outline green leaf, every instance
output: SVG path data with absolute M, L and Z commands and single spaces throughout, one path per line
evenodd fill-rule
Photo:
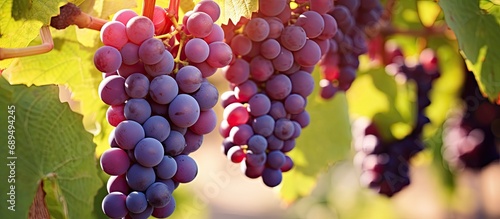
M 92 135 L 87 132 L 82 125 L 81 116 L 71 111 L 68 105 L 59 101 L 57 86 L 28 87 L 21 85 L 9 85 L 4 78 L 0 76 L 0 129 L 2 133 L 7 133 L 9 124 L 14 126 L 15 147 L 12 151 L 6 146 L 8 137 L 6 134 L 1 134 L 0 141 L 5 146 L 0 148 L 1 159 L 3 163 L 0 167 L 0 177 L 6 181 L 0 187 L 1 194 L 8 194 L 11 185 L 15 187 L 15 212 L 8 210 L 4 204 L 0 211 L 3 218 L 27 218 L 29 209 L 41 180 L 48 186 L 57 186 L 52 190 L 45 189 L 48 197 L 63 197 L 67 204 L 69 218 L 89 218 L 91 211 L 82 209 L 93 209 L 93 198 L 101 184 L 98 178 L 94 151 L 95 145 L 92 141 Z M 49 212 L 61 212 L 61 209 L 53 209 L 57 205 L 49 204 Z M 7 180 L 10 175 L 14 176 L 15 182 L 9 183 Z M 15 106 L 15 111 L 8 112 L 7 106 Z M 15 119 L 7 119 L 10 113 L 15 114 Z M 6 166 L 8 162 L 14 162 L 16 165 Z M 9 156 L 17 158 L 8 159 Z
M 371 69 L 367 71 L 361 71 L 349 90 L 347 96 L 350 113 L 354 118 L 365 117 L 373 120 L 377 126 L 383 138 L 388 139 L 401 138 L 408 134 L 414 122 L 415 115 L 414 100 L 413 98 L 414 92 L 411 81 L 405 84 L 397 82 L 394 76 L 388 75 L 383 67 L 376 69 Z
M 100 99 L 97 92 L 99 83 L 102 79 L 102 73 L 96 70 L 93 63 L 93 55 L 98 45 L 94 47 L 86 47 L 79 43 L 77 39 L 77 28 L 73 26 L 63 30 L 52 30 L 55 47 L 51 52 L 44 54 L 16 59 L 8 69 L 3 73 L 12 84 L 40 85 L 55 84 L 68 86 L 72 93 L 72 98 L 80 103 L 80 107 L 77 111 L 84 116 L 84 124 L 85 128 L 96 135 L 95 141 L 98 146 L 98 154 L 109 147 L 107 137 L 111 130 L 111 126 L 106 122 L 105 114 L 107 107 Z
M 497 100 L 500 90 L 500 71 L 496 66 L 500 57 L 500 47 L 498 43 L 500 40 L 500 6 L 489 1 L 481 0 L 462 0 L 458 1 L 442 0 L 438 1 L 444 12 L 446 21 L 457 37 L 459 46 L 466 61 L 468 68 L 473 71 L 479 83 L 481 90 L 492 101 Z
M 310 125 L 302 130 L 301 136 L 297 139 L 296 146 L 289 154 L 295 165 L 288 173 L 284 173 L 284 178 L 281 193 L 283 197 L 286 201 L 292 201 L 299 197 L 307 195 L 316 184 L 316 179 L 318 174 L 327 170 L 328 166 L 346 157 L 350 150 L 351 139 L 352 139 L 346 98 L 344 94 L 338 93 L 333 100 L 324 100 L 318 95 L 320 90 L 316 88 L 313 93 L 308 99 L 308 105 L 306 109 L 310 115 Z M 314 75 L 319 75 L 319 71 L 315 71 Z
M 53 1 L 53 0 L 36 1 L 22 0 L 0 0 L 0 47 L 5 48 L 24 48 L 39 35 L 40 28 L 44 25 L 48 25 L 50 22 L 50 17 L 57 15 L 59 12 L 59 6 L 68 1 L 60 0 Z M 0 60 L 0 69 L 6 68 L 14 59 Z
M 242 16 L 248 18 L 251 16 L 252 12 L 256 12 L 258 9 L 258 0 L 243 0 L 239 1 L 227 0 L 215 0 L 219 5 L 221 9 L 221 15 L 217 23 L 222 24 L 226 24 L 230 21 L 235 24 L 239 21 Z

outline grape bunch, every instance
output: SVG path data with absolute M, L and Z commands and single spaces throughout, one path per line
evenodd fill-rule
M 474 170 L 479 170 L 495 161 L 500 159 L 498 148 L 500 141 L 499 135 L 500 125 L 500 106 L 490 102 L 487 98 L 483 97 L 473 74 L 467 71 L 461 97 L 465 105 L 463 111 L 457 112 L 450 116 L 445 123 L 443 134 L 444 149 L 443 153 L 445 158 L 454 168 L 461 169 L 466 168 Z
M 198 170 L 196 161 L 188 155 L 198 150 L 202 144 L 204 135 L 215 129 L 217 121 L 213 107 L 217 104 L 219 94 L 215 86 L 205 79 L 214 74 L 217 69 L 229 64 L 232 58 L 230 46 L 223 42 L 224 34 L 220 26 L 214 24 L 220 14 L 220 7 L 214 1 L 206 0 L 198 3 L 192 11 L 184 15 L 182 25 L 169 19 L 177 19 L 161 7 L 155 6 L 152 18 L 141 16 L 131 10 L 125 9 L 116 13 L 112 20 L 105 24 L 101 30 L 101 40 L 104 45 L 97 50 L 94 56 L 94 62 L 97 69 L 102 72 L 104 77 L 99 86 L 99 94 L 102 101 L 109 106 L 107 113 L 107 120 L 114 128 L 109 138 L 110 148 L 103 153 L 100 159 L 101 168 L 110 176 L 107 185 L 108 193 L 102 201 L 103 212 L 110 218 L 147 218 L 151 215 L 158 218 L 169 217 L 177 206 L 172 194 L 179 184 L 191 182 L 196 177 Z
M 333 10 L 328 11 L 328 15 L 332 17 L 336 22 L 336 26 L 334 27 L 337 31 L 333 38 L 329 39 L 329 48 L 320 61 L 319 65 L 322 78 L 319 83 L 320 87 L 320 96 L 325 99 L 330 99 L 339 91 L 345 91 L 349 89 L 356 76 L 356 72 L 359 65 L 359 56 L 368 51 L 365 32 L 376 25 L 382 14 L 383 10 L 379 0 L 336 0 Z
M 432 88 L 432 82 L 439 77 L 436 55 L 431 49 L 426 49 L 420 53 L 420 63 L 413 66 L 407 65 L 402 61 L 402 56 L 394 56 L 393 63 L 386 67 L 393 74 L 398 74 L 416 83 L 417 98 L 416 103 L 417 113 L 412 131 L 402 139 L 390 140 L 383 138 L 376 123 L 362 119 L 358 120 L 353 124 L 354 146 L 357 152 L 354 158 L 354 163 L 361 169 L 362 173 L 360 178 L 361 184 L 382 194 L 390 197 L 397 193 L 410 184 L 409 171 L 409 165 L 410 159 L 424 148 L 422 140 L 422 132 L 424 125 L 431 121 L 424 114 L 425 108 L 430 105 L 429 93 Z
M 243 18 L 236 24 L 222 25 L 226 35 L 226 41 L 231 47 L 235 57 L 229 66 L 222 68 L 223 77 L 230 83 L 231 90 L 224 92 L 221 96 L 223 109 L 223 120 L 220 125 L 220 133 L 224 138 L 222 150 L 233 163 L 241 163 L 242 170 L 248 178 L 257 178 L 261 177 L 265 185 L 273 188 L 282 182 L 282 173 L 290 170 L 293 166 L 293 161 L 286 153 L 293 149 L 301 132 L 310 122 L 309 114 L 305 109 L 307 102 L 307 97 L 312 93 L 314 86 L 314 80 L 311 74 L 315 66 L 330 46 L 330 39 L 337 33 L 336 20 L 325 12 L 333 10 L 333 1 L 310 0 L 295 3 L 306 5 L 301 8 L 306 11 L 301 11 L 297 8 L 292 9 L 290 0 L 278 0 L 274 1 L 259 1 L 259 10 L 248 19 Z

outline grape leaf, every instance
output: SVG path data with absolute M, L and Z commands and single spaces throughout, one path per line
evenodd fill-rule
M 217 22 L 219 24 L 226 24 L 230 21 L 235 24 L 239 21 L 242 16 L 247 18 L 251 16 L 252 12 L 258 11 L 258 0 L 243 0 L 239 1 L 229 0 L 215 0 L 219 5 L 221 9 L 221 15 Z
M 64 30 L 52 30 L 55 47 L 51 52 L 44 54 L 16 59 L 9 68 L 2 72 L 12 84 L 40 85 L 57 84 L 68 86 L 72 93 L 73 100 L 80 102 L 80 108 L 79 112 L 84 115 L 84 127 L 96 135 L 95 141 L 98 146 L 97 150 L 99 155 L 104 149 L 109 148 L 107 137 L 111 131 L 111 127 L 107 122 L 105 118 L 105 114 L 107 107 L 100 99 L 97 92 L 99 83 L 102 79 L 101 73 L 96 70 L 93 63 L 93 55 L 98 45 L 94 47 L 87 47 L 80 44 L 77 39 L 76 28 L 78 27 L 72 26 Z
M 48 25 L 50 22 L 50 17 L 57 15 L 59 12 L 59 6 L 68 1 L 60 0 L 55 1 L 51 0 L 36 1 L 22 0 L 0 0 L 0 47 L 5 48 L 24 48 L 34 39 L 38 36 L 41 26 L 45 24 Z M 12 59 L 0 60 L 0 69 L 6 68 L 12 61 Z
M 469 69 L 474 72 L 482 92 L 492 101 L 497 100 L 500 92 L 500 70 L 496 68 L 496 64 L 500 58 L 500 50 L 498 42 L 500 41 L 500 6 L 489 1 L 481 0 L 464 0 L 458 1 L 442 0 L 438 2 L 444 12 L 446 22 L 456 35 L 460 49 Z
M 10 130 L 14 130 L 15 148 L 12 154 L 7 146 L 8 138 L 7 134 L 2 134 L 0 139 L 5 145 L 0 148 L 1 159 L 3 164 L 0 168 L 0 177 L 6 181 L 0 187 L 1 194 L 6 194 L 10 192 L 9 186 L 15 186 L 15 212 L 6 208 L 8 203 L 4 200 L 1 205 L 0 214 L 4 218 L 27 218 L 29 209 L 41 180 L 45 182 L 54 189 L 52 190 L 45 188 L 47 197 L 54 201 L 53 194 L 59 194 L 59 203 L 67 203 L 69 218 L 89 218 L 91 212 L 83 209 L 93 209 L 93 198 L 101 184 L 98 178 L 94 151 L 95 145 L 92 141 L 92 135 L 85 130 L 81 123 L 81 116 L 71 111 L 68 104 L 59 102 L 57 86 L 27 87 L 23 85 L 9 85 L 4 78 L 0 76 L 0 128 L 3 133 L 8 133 L 8 125 L 13 125 Z M 52 206 L 58 206 L 51 204 L 47 206 L 54 215 L 60 215 L 61 209 L 53 209 Z M 15 182 L 7 183 L 10 175 L 15 176 Z M 8 106 L 14 106 L 16 110 L 8 111 Z M 7 119 L 11 112 L 16 118 Z M 15 166 L 6 166 L 9 162 L 14 162 Z M 12 159 L 7 157 L 17 157 Z
M 284 177 L 281 190 L 282 197 L 287 201 L 292 201 L 300 197 L 308 194 L 315 185 L 318 174 L 327 170 L 328 166 L 339 160 L 344 159 L 350 150 L 351 137 L 351 131 L 346 98 L 344 94 L 338 93 L 333 100 L 323 100 L 319 95 L 319 90 L 317 85 L 312 94 L 308 99 L 308 104 L 306 109 L 309 113 L 311 118 L 309 126 L 303 129 L 301 135 L 296 141 L 296 147 L 288 153 L 296 165 L 289 172 L 283 174 Z M 314 75 L 319 77 L 319 72 L 315 71 Z

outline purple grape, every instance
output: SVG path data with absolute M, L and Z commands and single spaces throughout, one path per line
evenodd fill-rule
M 200 109 L 198 104 L 195 99 L 191 96 L 186 94 L 180 94 L 173 99 L 169 106 L 168 110 L 168 114 L 171 122 L 177 126 L 182 127 L 189 127 L 193 125 L 198 119 L 200 114 Z
M 121 218 L 126 216 L 127 214 L 126 199 L 127 196 L 119 192 L 111 192 L 105 196 L 102 202 L 102 209 L 105 215 L 106 214 L 108 217 L 113 218 Z
M 128 210 L 129 211 L 137 214 L 142 212 L 145 211 L 148 205 L 148 203 L 145 194 L 142 192 L 141 192 L 134 191 L 127 195 L 126 200 L 126 206 Z
M 172 178 L 175 174 L 177 170 L 177 164 L 175 160 L 172 157 L 168 156 L 164 156 L 162 160 L 158 165 L 154 167 L 157 177 L 161 178 L 162 179 L 168 179 Z
M 166 155 L 175 156 L 181 154 L 184 149 L 186 146 L 186 141 L 183 134 L 177 131 L 172 130 L 166 140 L 162 142 L 164 149 Z
M 192 181 L 196 177 L 198 170 L 198 168 L 196 162 L 190 157 L 186 155 L 179 155 L 173 158 L 177 161 L 177 164 L 178 170 L 172 179 L 177 182 L 182 183 L 187 183 Z
M 172 197 L 172 196 L 167 185 L 161 182 L 155 182 L 151 186 L 150 185 L 146 191 L 146 197 L 149 204 L 155 208 L 159 208 L 164 207 L 171 201 Z
M 148 100 L 135 98 L 136 99 L 129 99 L 125 104 L 124 110 L 124 114 L 127 119 L 128 120 L 132 120 L 142 124 L 151 116 L 151 107 L 148 102 Z
M 127 150 L 133 149 L 137 143 L 145 137 L 145 133 L 143 128 L 142 125 L 134 121 L 130 120 L 126 120 L 118 124 L 118 125 L 115 130 L 115 138 L 116 142 L 120 147 L 121 148 Z
M 126 179 L 128 184 L 130 188 L 136 191 L 146 191 L 146 190 L 149 186 L 155 182 L 155 178 L 156 178 L 154 169 L 150 167 L 145 167 L 139 164 L 133 164 L 129 169 L 126 174 Z
M 125 174 L 128 169 L 130 165 L 130 161 L 127 154 L 123 149 L 119 148 L 111 148 L 109 149 L 108 149 L 101 155 L 100 160 L 101 169 L 105 172 L 110 175 L 118 175 Z
M 154 138 L 151 138 L 147 137 L 138 142 L 135 148 L 134 149 L 134 156 L 137 162 L 143 166 L 146 167 L 153 167 L 157 165 L 162 161 L 164 153 L 163 144 L 162 146 L 161 142 Z

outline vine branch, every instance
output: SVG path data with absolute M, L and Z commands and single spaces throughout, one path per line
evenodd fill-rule
M 32 46 L 24 48 L 0 48 L 0 60 L 11 58 L 21 57 L 41 54 L 46 53 L 52 50 L 54 46 L 54 43 L 48 26 L 43 26 L 40 30 L 40 35 L 42 40 L 42 44 L 37 46 Z
M 51 18 L 50 25 L 57 29 L 64 29 L 71 25 L 76 25 L 80 28 L 85 28 L 100 31 L 103 25 L 109 21 L 100 18 L 94 17 L 86 13 L 82 12 L 80 8 L 75 5 L 71 3 L 68 3 L 60 8 L 60 14 L 56 16 Z

